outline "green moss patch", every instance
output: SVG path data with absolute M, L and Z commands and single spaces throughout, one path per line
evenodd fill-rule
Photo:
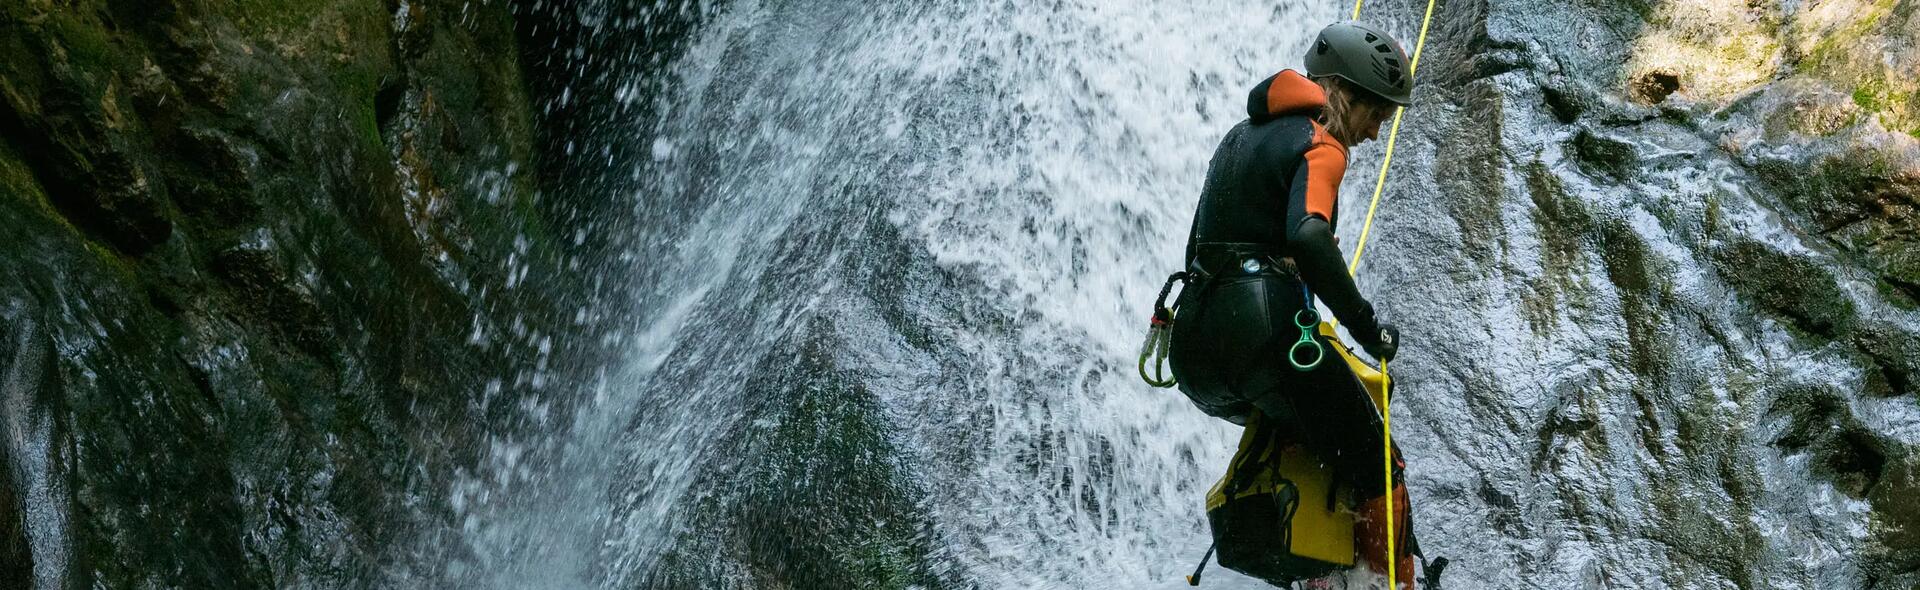
M 1670 299 L 1671 283 L 1666 267 L 1624 217 L 1597 215 L 1567 192 L 1560 180 L 1541 162 L 1535 161 L 1524 167 L 1529 195 L 1532 200 L 1534 228 L 1542 243 L 1542 265 L 1547 274 L 1528 283 L 1534 290 L 1521 303 L 1530 326 L 1539 331 L 1550 327 L 1559 313 L 1561 300 L 1576 307 L 1587 307 L 1591 296 L 1577 272 L 1586 265 L 1585 251 L 1590 248 L 1597 250 L 1608 281 L 1614 286 L 1621 300 L 1620 310 L 1629 345 L 1622 360 L 1636 374 L 1647 377 L 1663 377 L 1670 363 L 1661 332 L 1664 302 Z
M 1769 414 L 1786 418 L 1789 424 L 1772 442 L 1775 447 L 1788 454 L 1811 453 L 1813 472 L 1831 480 L 1839 490 L 1857 498 L 1868 497 L 1884 479 L 1891 460 L 1906 454 L 1905 448 L 1874 433 L 1862 423 L 1839 392 L 1819 387 L 1806 386 L 1783 391 L 1768 409 Z
M 1808 50 L 1797 65 L 1800 72 L 1813 74 L 1830 73 L 1837 67 L 1836 62 L 1844 61 L 1851 57 L 1846 51 L 1848 43 L 1854 42 L 1867 35 L 1892 11 L 1898 0 L 1878 0 L 1870 7 L 1856 16 L 1856 20 L 1825 35 Z
M 1879 274 L 1882 289 L 1894 302 L 1909 306 L 1920 300 L 1920 177 L 1900 172 L 1891 154 L 1864 148 L 1822 159 L 1811 166 L 1772 160 L 1754 166 L 1760 177 L 1774 187 L 1788 205 L 1812 218 L 1816 229 L 1853 255 L 1853 260 Z
M 1870 392 L 1882 395 L 1896 395 L 1903 394 L 1920 395 L 1920 334 L 1913 333 L 1891 323 L 1875 323 L 1862 326 L 1854 335 L 1854 345 L 1873 367 L 1868 371 L 1866 389 Z
M 1623 177 L 1629 173 L 1636 158 L 1632 146 L 1624 142 L 1599 136 L 1584 128 L 1571 140 L 1574 151 L 1583 168 L 1616 178 Z
M 1881 105 L 1880 96 L 1875 90 L 1878 85 L 1875 80 L 1859 85 L 1852 94 L 1853 101 L 1861 108 L 1868 111 L 1878 111 Z
M 1795 68 L 1799 74 L 1829 82 L 1844 90 L 1849 89 L 1854 103 L 1866 116 L 1876 118 L 1886 127 L 1897 132 L 1920 135 L 1920 84 L 1910 72 L 1904 72 L 1890 66 L 1884 54 L 1891 46 L 1893 51 L 1914 51 L 1906 40 L 1916 20 L 1914 3 L 1891 0 L 1879 0 L 1857 14 L 1851 22 L 1825 34 L 1812 44 Z
M 46 199 L 44 192 L 40 189 L 29 168 L 12 153 L 4 142 L 0 142 L 0 196 L 5 196 L 14 202 L 27 208 L 38 210 L 59 219 L 58 213 Z
M 1904 448 L 1888 459 L 1877 486 L 1867 496 L 1873 507 L 1873 521 L 1869 528 L 1871 538 L 1863 562 L 1871 579 L 1881 580 L 1884 585 L 1875 587 L 1911 587 L 1920 581 L 1920 503 L 1913 500 L 1920 497 L 1920 454 L 1911 448 Z
M 1629 340 L 1628 363 L 1635 373 L 1645 377 L 1660 378 L 1667 374 L 1670 361 L 1661 333 L 1661 303 L 1670 287 L 1666 274 L 1651 250 L 1625 219 L 1611 218 L 1598 223 L 1597 236 L 1608 277 L 1620 294 L 1622 305 L 1621 311 Z
M 1754 519 L 1723 517 L 1755 513 L 1757 500 L 1763 493 L 1760 476 L 1746 448 L 1751 421 L 1746 411 L 1726 411 L 1715 389 L 1724 386 L 1728 395 L 1739 401 L 1751 395 L 1751 384 L 1739 368 L 1722 365 L 1730 378 L 1720 383 L 1697 382 L 1688 390 L 1675 392 L 1672 443 L 1681 452 L 1664 457 L 1658 464 L 1664 472 L 1650 479 L 1652 505 L 1658 525 L 1647 532 L 1650 537 L 1661 542 L 1684 561 L 1690 561 L 1743 589 L 1765 587 L 1755 581 L 1768 570 L 1761 565 L 1770 544 Z
M 1536 160 L 1526 164 L 1524 171 L 1529 194 L 1534 206 L 1533 215 L 1535 233 L 1542 242 L 1541 265 L 1546 275 L 1528 280 L 1533 292 L 1522 300 L 1522 305 L 1530 326 L 1539 333 L 1549 330 L 1555 323 L 1563 303 L 1584 309 L 1589 303 L 1589 293 L 1577 273 L 1585 266 L 1585 249 L 1591 243 L 1587 238 L 1593 226 L 1593 218 L 1582 203 L 1568 194 L 1559 178 L 1542 161 Z
M 1736 292 L 1762 309 L 1786 320 L 1788 325 L 1804 333 L 1831 339 L 1845 335 L 1853 329 L 1856 314 L 1854 305 L 1841 289 L 1833 275 L 1807 258 L 1790 255 L 1750 239 L 1735 238 L 1711 249 L 1709 257 L 1721 276 Z
M 119 68 L 122 54 L 114 49 L 115 43 L 110 32 L 96 19 L 84 16 L 90 11 L 58 11 L 47 14 L 44 24 L 55 46 L 65 54 L 65 60 L 72 65 L 72 73 L 82 76 L 110 75 Z
M 905 479 L 900 451 L 892 441 L 890 424 L 874 396 L 834 360 L 836 341 L 828 321 L 816 319 L 802 332 L 804 340 L 768 357 L 764 372 L 747 385 L 757 399 L 770 400 L 721 445 L 729 450 L 695 486 L 712 490 L 693 509 L 691 534 L 682 535 L 644 586 L 655 588 L 705 588 L 714 578 L 745 573 L 757 587 L 899 590 L 943 587 L 930 569 L 925 518 L 918 507 L 921 493 Z
M 1483 80 L 1470 85 L 1463 94 L 1463 107 L 1474 113 L 1475 124 L 1450 126 L 1444 143 L 1451 155 L 1435 162 L 1434 175 L 1452 202 L 1449 211 L 1462 236 L 1465 254 L 1475 261 L 1475 268 L 1497 268 L 1498 260 L 1507 253 L 1508 241 L 1500 212 L 1505 191 L 1504 184 L 1506 155 L 1501 151 L 1504 99 L 1493 84 Z

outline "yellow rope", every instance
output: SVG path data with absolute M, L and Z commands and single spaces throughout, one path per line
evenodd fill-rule
M 1349 266 L 1349 275 L 1357 275 L 1357 267 L 1364 252 L 1364 248 L 1370 235 L 1371 227 L 1383 190 L 1388 168 L 1391 164 L 1395 142 L 1405 108 L 1401 107 L 1396 109 L 1383 162 L 1376 183 L 1374 194 L 1371 200 L 1360 237 L 1356 245 L 1356 250 Z
M 1393 470 L 1391 420 L 1391 381 L 1386 360 L 1381 361 L 1384 396 L 1381 410 L 1383 421 L 1383 448 L 1386 492 L 1385 496 L 1387 572 L 1390 590 L 1398 590 L 1394 521 L 1395 500 L 1393 492 Z M 1349 268 L 1350 275 L 1355 275 L 1364 250 L 1384 187 L 1405 108 L 1400 106 L 1396 110 L 1385 153 L 1365 220 Z M 1428 32 L 1436 0 L 1428 0 L 1415 49 L 1408 68 L 1408 76 L 1410 80 L 1416 71 Z M 1356 0 L 1351 16 L 1351 20 L 1358 20 L 1364 0 Z
M 1355 274 L 1369 236 L 1372 223 L 1383 191 L 1397 140 L 1397 135 L 1405 108 L 1398 107 L 1390 131 L 1386 150 L 1360 236 L 1356 245 L 1356 250 L 1349 267 L 1350 276 Z M 1422 24 L 1408 70 L 1408 75 L 1410 79 L 1415 75 L 1428 32 L 1436 0 L 1428 0 Z M 1356 0 L 1352 18 L 1357 20 L 1364 0 Z
M 1391 425 L 1391 379 L 1387 372 L 1388 361 L 1382 360 L 1381 364 L 1383 400 L 1382 408 L 1384 448 L 1384 467 L 1386 478 L 1384 502 L 1386 518 L 1386 533 L 1387 573 L 1390 590 L 1400 590 L 1397 581 L 1397 556 L 1395 542 L 1394 514 L 1396 507 L 1393 480 L 1393 467 Z

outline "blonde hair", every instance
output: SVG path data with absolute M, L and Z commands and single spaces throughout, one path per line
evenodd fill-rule
M 1351 114 L 1355 108 L 1369 102 L 1363 93 L 1368 92 L 1354 87 L 1352 83 L 1336 76 L 1327 75 L 1310 78 L 1321 87 L 1327 97 L 1327 105 L 1323 108 L 1319 119 L 1329 134 L 1346 145 L 1353 145 L 1350 126 L 1354 122 Z

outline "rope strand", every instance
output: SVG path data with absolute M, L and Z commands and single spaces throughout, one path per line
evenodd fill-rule
M 1385 484 L 1387 572 L 1390 590 L 1398 590 L 1394 521 L 1395 501 L 1394 494 L 1391 419 L 1391 395 L 1383 395 L 1382 414 Z M 1396 109 L 1385 152 L 1367 214 L 1349 268 L 1349 276 L 1355 276 L 1368 239 L 1390 167 L 1405 107 Z M 1429 29 L 1436 0 L 1428 0 L 1417 41 L 1408 69 L 1409 79 L 1415 75 Z M 1387 361 L 1381 360 L 1381 370 L 1384 391 L 1391 392 Z M 1365 0 L 1356 0 L 1350 19 L 1358 20 Z

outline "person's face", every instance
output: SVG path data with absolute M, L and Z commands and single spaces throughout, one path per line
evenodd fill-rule
M 1362 100 L 1354 112 L 1354 122 L 1358 124 L 1351 127 L 1354 131 L 1355 146 L 1377 138 L 1381 124 L 1391 118 L 1396 109 L 1396 105 L 1385 101 L 1369 100 Z

